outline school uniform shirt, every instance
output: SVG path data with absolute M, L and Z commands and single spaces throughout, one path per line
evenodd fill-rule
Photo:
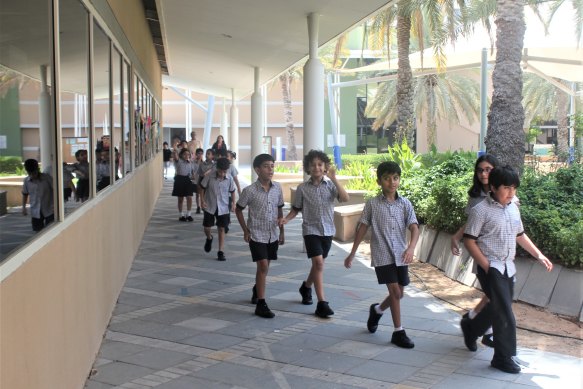
M 45 173 L 41 173 L 37 179 L 31 179 L 31 177 L 26 177 L 23 182 L 22 193 L 24 195 L 28 195 L 30 206 L 30 213 L 32 218 L 39 219 L 41 218 L 41 212 L 45 218 L 54 214 L 53 187 L 53 182 L 51 176 Z
M 235 185 L 232 177 L 227 174 L 224 179 L 218 179 L 216 172 L 211 172 L 209 175 L 205 176 L 201 182 L 201 186 L 205 189 L 205 200 L 207 207 L 205 211 L 212 214 L 222 215 L 230 213 L 229 204 L 229 199 L 235 190 Z
M 394 264 L 398 266 L 405 266 L 402 256 L 407 247 L 407 230 L 410 225 L 418 223 L 411 201 L 397 194 L 394 202 L 389 201 L 382 194 L 367 201 L 359 222 L 371 227 L 371 241 L 370 245 L 371 253 L 371 263 L 373 267 L 376 267 Z
M 334 200 L 338 198 L 338 190 L 332 181 L 328 178 L 324 177 L 319 185 L 314 185 L 310 179 L 298 186 L 296 192 L 294 202 L 292 206 L 297 210 L 301 210 L 303 218 L 302 229 L 303 236 L 309 235 L 326 236 L 333 236 L 335 233 L 334 218 Z
M 518 206 L 513 200 L 510 204 L 504 205 L 499 203 L 489 195 L 484 200 L 472 208 L 470 212 L 464 233 L 464 239 L 474 239 L 484 256 L 488 259 L 490 266 L 498 270 L 502 274 L 507 273 L 508 277 L 513 277 L 517 271 L 514 262 L 516 250 L 516 238 L 524 233 L 524 230 Z
M 181 176 L 185 176 L 192 177 L 195 173 L 195 169 L 196 165 L 189 161 L 186 161 L 182 159 L 179 159 L 175 164 L 175 174 Z
M 243 209 L 249 206 L 247 226 L 250 231 L 251 239 L 256 242 L 263 243 L 271 243 L 279 240 L 278 210 L 284 206 L 283 194 L 282 189 L 280 184 L 276 182 L 270 182 L 270 186 L 268 192 L 264 189 L 259 180 L 252 184 L 244 188 L 237 203 L 238 209 Z
M 199 165 L 198 175 L 202 178 L 206 172 L 214 167 L 214 161 L 207 162 L 206 160 L 202 162 Z

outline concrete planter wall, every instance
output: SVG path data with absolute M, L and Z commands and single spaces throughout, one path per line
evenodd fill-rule
M 566 268 L 560 265 L 554 265 L 552 272 L 548 273 L 542 266 L 531 258 L 518 257 L 516 260 L 517 272 L 514 290 L 514 299 L 544 308 L 554 313 L 576 318 L 583 322 L 583 271 Z M 464 249 L 461 256 L 452 256 L 450 249 L 451 234 L 440 231 L 435 231 L 422 224 L 420 237 L 415 253 L 416 257 L 423 262 L 429 262 L 443 271 L 449 277 L 469 286 L 479 287 L 479 283 L 472 272 L 473 260 Z

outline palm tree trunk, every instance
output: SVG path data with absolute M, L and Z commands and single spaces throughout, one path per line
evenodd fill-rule
M 521 173 L 524 163 L 525 145 L 524 120 L 524 110 L 521 102 L 522 96 L 522 70 L 520 65 L 525 31 L 524 12 L 524 0 L 497 0 L 497 17 L 495 22 L 497 26 L 496 39 L 496 61 L 492 77 L 493 87 L 492 101 L 488 118 L 488 130 L 485 142 L 488 153 L 494 154 L 500 160 L 503 165 L 509 165 Z
M 557 89 L 557 155 L 562 162 L 568 159 L 569 151 L 569 116 L 568 118 L 569 110 L 569 96 L 564 92 Z
M 437 81 L 437 75 L 433 74 L 425 77 L 425 79 L 427 94 L 426 98 L 427 100 L 427 146 L 430 151 L 432 145 L 434 145 L 436 141 L 437 119 L 436 93 L 435 88 Z
M 284 112 L 284 118 L 286 125 L 287 146 L 287 150 L 286 159 L 291 161 L 297 160 L 297 154 L 295 140 L 295 133 L 292 115 L 292 109 L 290 85 L 290 77 L 289 72 L 284 72 L 279 78 L 281 83 Z
M 413 96 L 414 94 L 412 72 L 409 60 L 410 41 L 411 19 L 402 9 L 404 2 L 400 1 L 398 5 L 397 28 L 398 62 L 397 85 L 397 128 L 396 141 L 401 143 L 402 139 L 407 139 L 409 145 L 413 148 L 413 137 L 415 129 Z

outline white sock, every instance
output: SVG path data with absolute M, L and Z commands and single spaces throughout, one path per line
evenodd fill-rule
M 394 329 L 394 332 L 402 331 L 403 329 L 403 327 L 401 326 L 399 327 Z
M 378 314 L 382 315 L 384 312 L 385 311 L 380 308 L 380 304 L 379 304 L 375 306 L 375 312 Z
M 181 215 L 182 217 L 186 216 L 185 212 L 183 211 L 182 210 Z
M 477 311 L 476 313 L 473 309 L 469 311 L 468 316 L 470 319 L 474 319 L 477 315 Z
M 191 216 L 191 210 L 188 210 L 186 215 L 189 216 Z

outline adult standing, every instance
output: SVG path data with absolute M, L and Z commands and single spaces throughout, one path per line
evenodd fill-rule
M 218 135 L 215 143 L 213 144 L 212 148 L 215 152 L 216 157 L 226 157 L 228 148 L 224 141 L 224 139 L 222 135 Z
M 188 148 L 193 158 L 196 154 L 196 150 L 200 148 L 202 149 L 202 142 L 196 138 L 197 135 L 195 131 L 192 131 L 190 135 L 191 135 L 191 139 L 188 143 Z

